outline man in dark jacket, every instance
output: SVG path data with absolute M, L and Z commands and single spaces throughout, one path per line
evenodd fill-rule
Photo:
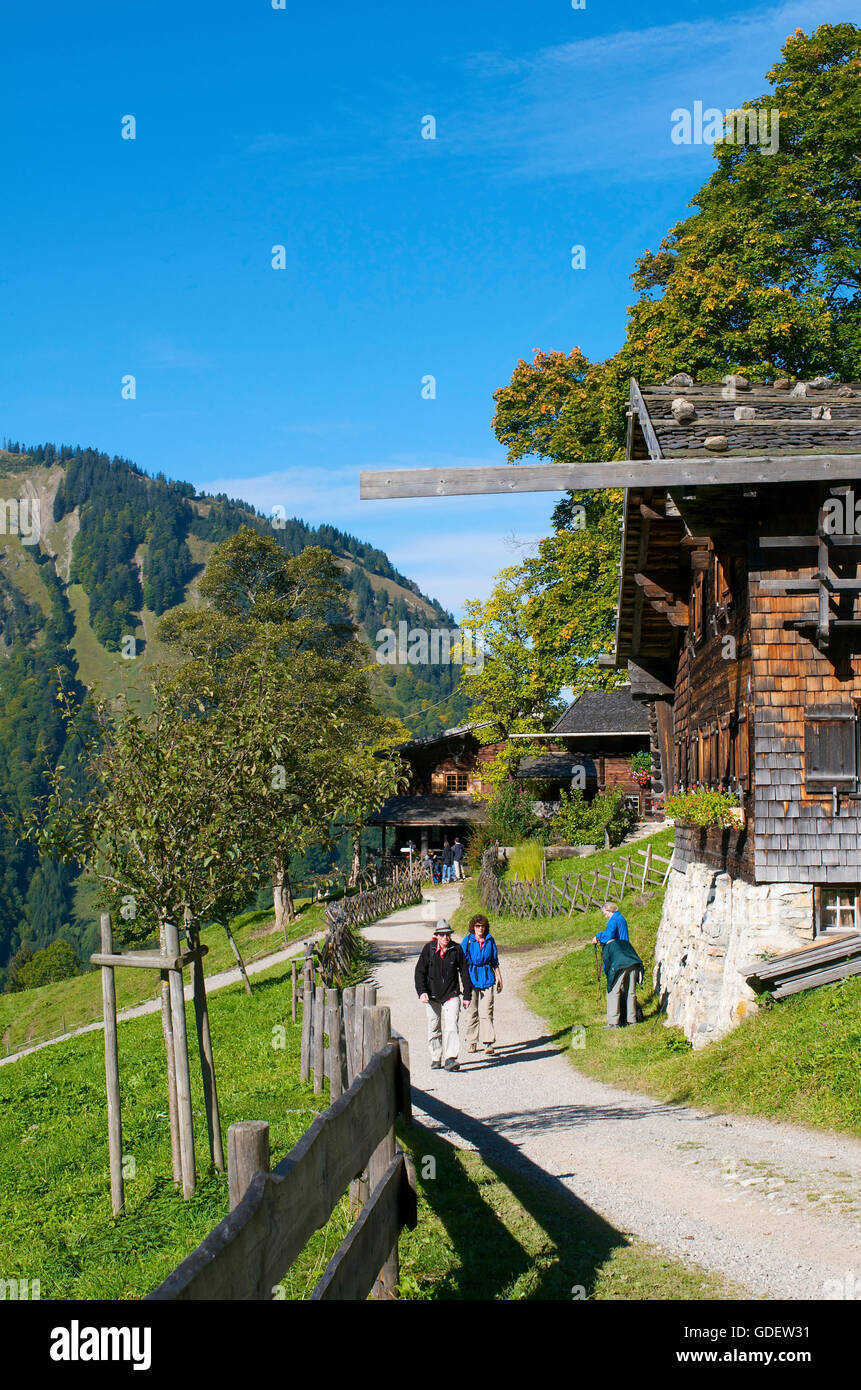
M 432 939 L 422 950 L 415 968 L 415 987 L 420 1001 L 426 1005 L 428 1037 L 432 1069 L 439 1069 L 444 1062 L 445 1070 L 458 1070 L 459 1035 L 458 1028 L 461 988 L 463 993 L 463 1007 L 468 1009 L 472 994 L 472 987 L 464 955 L 460 945 L 453 942 L 451 925 L 444 919 L 436 923 Z
M 442 882 L 446 883 L 452 880 L 453 876 L 453 860 L 451 847 L 448 839 L 445 838 L 442 851 Z

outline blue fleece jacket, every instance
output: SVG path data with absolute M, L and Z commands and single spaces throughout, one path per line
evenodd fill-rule
M 490 933 L 486 934 L 481 944 L 473 932 L 460 942 L 467 964 L 470 980 L 474 988 L 481 990 L 490 988 L 495 982 L 495 968 L 498 968 L 498 953 L 495 941 Z
M 612 940 L 629 941 L 629 936 L 627 923 L 621 912 L 617 910 L 610 918 L 604 931 L 596 934 L 598 942 L 605 944 Z

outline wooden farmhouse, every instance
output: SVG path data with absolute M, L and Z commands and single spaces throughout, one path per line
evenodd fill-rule
M 467 725 L 400 745 L 395 750 L 410 768 L 410 781 L 405 793 L 388 799 L 377 813 L 368 818 L 368 824 L 381 827 L 381 855 L 397 854 L 411 842 L 423 857 L 427 849 L 440 850 L 446 837 L 451 843 L 458 834 L 465 844 L 473 824 L 484 819 L 484 807 L 473 794 L 489 795 L 493 786 L 483 777 L 483 766 L 492 759 L 499 745 L 481 745 L 475 732 L 480 726 Z
M 839 966 L 848 951 L 836 939 L 858 932 L 861 885 L 861 761 L 858 754 L 861 695 L 861 544 L 854 492 L 861 449 L 861 387 L 826 381 L 749 386 L 743 379 L 698 386 L 681 376 L 665 386 L 631 386 L 628 457 L 661 466 L 662 482 L 626 490 L 616 646 L 611 664 L 627 668 L 634 695 L 650 705 L 654 763 L 666 788 L 728 788 L 740 793 L 745 824 L 725 829 L 676 824 L 674 857 L 656 950 L 656 974 L 670 1015 L 698 1045 L 724 1033 L 751 1007 L 763 958 L 814 945 L 812 966 L 837 960 L 830 977 L 861 967 L 861 956 Z M 776 461 L 781 476 L 763 483 L 757 457 Z M 708 456 L 721 459 L 719 482 L 708 473 Z M 685 461 L 700 459 L 704 483 Z M 671 482 L 675 459 L 680 482 Z
M 649 708 L 654 783 L 665 788 L 728 787 L 741 795 L 744 824 L 727 829 L 676 824 L 676 845 L 656 947 L 656 979 L 670 1019 L 698 1046 L 721 1036 L 755 1005 L 757 987 L 782 994 L 861 971 L 861 751 L 861 383 L 841 384 L 825 378 L 753 386 L 739 376 L 701 385 L 682 372 L 663 385 L 630 386 L 627 461 L 364 473 L 361 496 L 370 498 L 618 487 L 625 492 L 616 646 L 604 663 L 627 670 L 633 695 Z
M 649 709 L 640 701 L 634 700 L 630 686 L 623 686 L 611 691 L 587 691 L 573 701 L 547 733 L 512 735 L 512 739 L 523 739 L 546 743 L 547 751 L 539 755 L 523 757 L 518 767 L 517 778 L 543 783 L 545 797 L 551 803 L 559 800 L 559 790 L 580 786 L 589 801 L 597 792 L 620 788 L 641 818 L 652 815 L 652 794 L 639 785 L 631 769 L 631 759 L 637 752 L 647 752 L 650 747 Z

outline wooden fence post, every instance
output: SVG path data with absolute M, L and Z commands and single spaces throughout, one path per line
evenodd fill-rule
M 242 1199 L 253 1177 L 259 1172 L 268 1172 L 270 1164 L 268 1123 L 259 1121 L 247 1121 L 232 1124 L 228 1130 L 228 1178 L 230 1211 L 234 1209 Z
M 652 848 L 651 843 L 646 848 L 644 864 L 641 887 L 641 891 L 645 891 L 648 880 L 648 876 L 651 868 Z
M 368 1060 L 388 1044 L 391 1033 L 390 1011 L 388 1007 L 374 1005 L 368 1008 L 366 1014 L 366 1024 L 368 1035 Z M 396 1152 L 395 1130 L 393 1125 L 370 1158 L 368 1169 L 369 1189 L 372 1193 L 383 1177 Z M 396 1298 L 399 1275 L 398 1239 L 378 1275 L 370 1297 L 375 1300 Z
M 218 1102 L 217 1089 L 202 957 L 198 956 L 192 963 L 192 983 L 196 1025 L 210 1153 L 216 1171 L 224 1171 L 225 1163 Z M 186 937 L 192 949 L 200 949 L 200 934 L 192 925 L 187 914 Z
M 323 1091 L 325 1059 L 325 1047 L 324 1040 L 326 1024 L 325 995 L 325 990 L 322 985 L 314 988 L 313 1029 L 313 1089 L 315 1094 L 319 1094 Z
M 359 1075 L 371 1059 L 373 1054 L 370 1044 L 368 1011 L 376 1005 L 377 985 L 366 984 L 356 987 L 356 1005 L 354 1013 L 355 1067 L 355 1075 Z M 370 1192 L 368 1174 L 366 1169 L 350 1184 L 350 1209 L 357 1212 L 367 1201 Z
M 295 1025 L 297 1018 L 297 967 L 295 959 L 291 963 L 291 1020 Z
M 110 1175 L 113 1216 L 121 1215 L 124 1208 L 124 1188 L 122 1166 L 122 1132 L 119 1082 L 115 979 L 113 967 L 102 966 L 102 986 L 104 1017 L 104 1034 Z M 100 936 L 101 952 L 107 956 L 113 953 L 111 920 L 109 913 L 102 913 L 100 919 Z
M 305 1083 L 309 1080 L 311 1072 L 313 1004 L 313 988 L 308 979 L 308 960 L 306 952 L 302 973 L 302 1013 L 300 1063 L 300 1080 Z
M 182 1169 L 179 1138 L 179 1127 L 176 1082 L 176 1071 L 173 1030 L 170 999 L 169 972 L 165 970 L 160 972 L 161 984 L 161 1002 L 162 1024 L 167 1064 L 168 1096 L 168 1110 L 171 1146 L 173 1180 L 175 1184 L 180 1185 L 182 1181 Z M 163 930 L 160 934 L 162 950 L 166 951 Z
M 173 1032 L 183 1196 L 188 1198 L 194 1195 L 195 1185 L 194 1137 L 184 993 L 182 970 L 173 968 L 169 972 L 169 983 Z M 179 956 L 180 952 L 178 929 L 174 923 L 164 922 L 164 937 L 168 956 Z
M 328 989 L 327 994 L 327 1029 L 329 1038 L 328 1059 L 328 1072 L 330 1083 L 330 1103 L 342 1095 L 344 1075 L 344 1040 L 339 993 L 336 989 Z
M 356 991 L 355 987 L 346 987 L 342 993 L 342 1004 L 347 1076 L 347 1086 L 351 1085 L 356 1074 L 355 1063 L 355 1029 Z

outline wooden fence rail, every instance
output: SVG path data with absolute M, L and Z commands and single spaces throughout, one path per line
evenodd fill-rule
M 479 879 L 479 894 L 483 905 L 491 910 L 520 918 L 570 916 L 576 911 L 584 912 L 609 900 L 622 900 L 628 892 L 659 889 L 666 886 L 673 860 L 654 854 L 650 845 L 627 856 L 618 863 L 610 863 L 605 870 L 594 870 L 591 876 L 566 874 L 561 883 L 548 879 L 541 881 L 501 880 L 498 875 L 498 846 L 492 846 L 483 854 Z
M 328 998 L 330 1070 L 339 1077 L 348 1071 L 347 1056 L 356 1070 L 346 1088 L 315 1121 L 308 1131 L 272 1171 L 265 1171 L 267 1147 L 257 1125 L 234 1126 L 250 1133 L 229 1146 L 230 1156 L 237 1155 L 231 1177 L 231 1196 L 238 1204 L 148 1298 L 155 1301 L 222 1300 L 269 1300 L 282 1296 L 280 1282 L 316 1230 L 326 1224 L 340 1199 L 365 1172 L 371 1189 L 359 1218 L 333 1256 L 312 1296 L 314 1300 L 393 1298 L 398 1276 L 397 1240 L 400 1229 L 416 1224 L 415 1176 L 410 1158 L 396 1146 L 394 1126 L 398 1115 L 410 1116 L 409 1056 L 405 1040 L 391 1037 L 389 1010 L 357 999 L 353 990 L 349 1000 Z M 319 1010 L 311 990 L 304 992 L 305 1014 Z M 247 1173 L 252 1143 L 261 1171 Z M 369 998 L 375 998 L 375 986 L 367 987 Z M 245 1164 L 242 1177 L 236 1175 L 240 1162 Z
M 377 887 L 336 901 L 327 906 L 325 915 L 331 932 L 337 927 L 341 931 L 351 929 L 384 916 L 401 908 L 409 906 L 421 900 L 421 871 L 417 865 L 411 873 L 407 870 L 393 876 L 391 880 Z

